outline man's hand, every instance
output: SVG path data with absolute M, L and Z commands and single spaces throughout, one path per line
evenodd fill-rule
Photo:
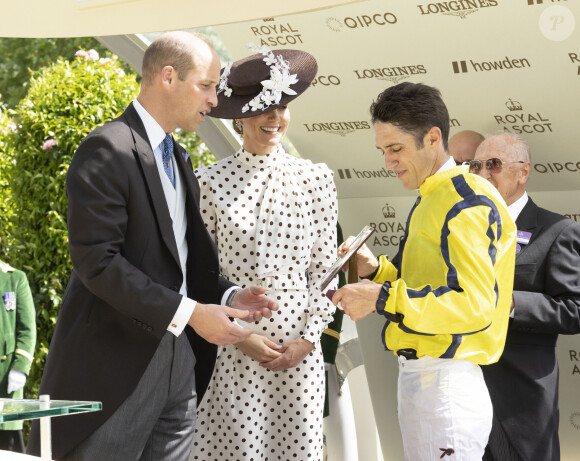
M 245 288 L 237 292 L 234 296 L 231 304 L 233 308 L 247 311 L 248 317 L 243 319 L 248 322 L 255 321 L 259 321 L 262 317 L 271 318 L 272 312 L 278 309 L 278 304 L 264 295 L 267 288 L 253 285 Z
M 356 254 L 358 273 L 359 276 L 364 277 L 373 273 L 379 266 L 379 264 L 376 258 L 367 246 L 364 243 L 359 249 Z M 349 250 L 351 245 L 356 238 L 353 236 L 349 236 L 338 248 L 338 256 L 343 257 Z M 346 264 L 341 268 L 344 273 L 348 270 L 348 264 Z
M 238 318 L 243 320 L 247 320 L 249 316 L 249 312 L 218 305 L 197 303 L 193 313 L 188 323 L 198 334 L 209 342 L 218 345 L 234 344 L 244 340 L 254 332 L 250 329 L 243 328 L 230 320 L 230 318 Z
M 376 304 L 382 285 L 368 280 L 364 280 L 354 284 L 348 284 L 337 290 L 332 299 L 333 304 L 340 305 L 339 307 L 354 321 L 360 320 L 376 310 Z
M 243 341 L 236 344 L 236 347 L 245 354 L 259 363 L 271 361 L 281 356 L 281 352 L 278 352 L 281 346 L 271 341 L 265 337 L 254 333 Z
M 302 362 L 303 359 L 314 349 L 314 345 L 309 341 L 302 338 L 298 338 L 283 344 L 279 350 L 281 356 L 269 362 L 260 363 L 261 366 L 275 372 L 295 367 Z

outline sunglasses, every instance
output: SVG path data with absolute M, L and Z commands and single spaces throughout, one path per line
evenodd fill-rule
M 477 160 L 473 160 L 469 161 L 469 172 L 476 174 L 481 170 L 484 164 L 487 170 L 491 170 L 493 172 L 502 169 L 504 165 L 515 163 L 519 163 L 522 164 L 526 162 L 522 161 L 504 162 L 498 158 L 490 158 L 483 161 Z

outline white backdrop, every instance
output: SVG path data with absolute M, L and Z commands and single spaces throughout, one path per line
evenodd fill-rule
M 580 125 L 580 36 L 575 25 L 580 6 L 576 1 L 509 0 L 461 0 L 440 2 L 395 0 L 372 0 L 317 12 L 219 26 L 215 29 L 235 59 L 249 54 L 245 46 L 249 41 L 275 48 L 298 48 L 312 53 L 319 61 L 319 74 L 312 89 L 291 104 L 292 123 L 288 134 L 302 156 L 328 164 L 334 171 L 339 197 L 339 219 L 346 235 L 358 232 L 363 225 L 373 223 L 378 233 L 369 243 L 374 252 L 394 255 L 415 196 L 404 189 L 391 172 L 385 170 L 382 157 L 375 147 L 369 116 L 369 104 L 384 88 L 403 81 L 429 84 L 439 88 L 451 114 L 451 135 L 466 128 L 492 135 L 505 130 L 520 134 L 531 145 L 533 166 L 527 190 L 538 204 L 580 220 L 580 160 L 576 134 Z M 396 413 L 396 360 L 392 354 L 383 350 L 380 341 L 381 322 L 368 318 L 357 324 L 374 413 L 385 460 L 402 460 L 402 451 Z M 563 460 L 577 460 L 580 447 L 580 336 L 560 338 L 558 350 L 561 367 L 561 439 Z
M 278 3 L 259 0 L 164 0 L 21 0 L 4 2 L 0 19 L 0 36 L 30 37 L 103 35 L 138 33 L 221 24 L 215 27 L 235 60 L 248 54 L 245 44 L 251 41 L 274 48 L 297 48 L 311 52 L 319 61 L 319 76 L 310 90 L 291 105 L 292 119 L 289 136 L 303 157 L 328 164 L 334 172 L 339 196 L 339 218 L 346 235 L 357 232 L 365 224 L 374 223 L 379 231 L 370 244 L 374 251 L 394 254 L 414 198 L 383 165 L 383 159 L 374 146 L 368 110 L 370 103 L 384 88 L 403 81 L 420 82 L 439 87 L 450 111 L 452 133 L 469 128 L 489 135 L 506 129 L 522 135 L 532 148 L 534 168 L 527 188 L 536 203 L 580 221 L 580 157 L 576 141 L 580 118 L 580 37 L 576 25 L 580 7 L 578 0 L 452 0 L 446 1 L 368 0 L 327 9 L 319 9 L 347 1 L 299 0 Z M 357 324 L 372 403 L 364 422 L 368 424 L 374 413 L 385 460 L 401 460 L 402 452 L 396 414 L 396 361 L 393 355 L 382 350 L 379 335 L 383 324 L 374 318 Z M 560 338 L 558 350 L 561 370 L 561 436 L 563 460 L 576 460 L 580 451 L 580 336 Z M 353 400 L 367 408 L 363 395 L 365 379 L 357 380 Z M 362 459 L 370 461 L 381 458 L 379 454 Z M 358 430 L 359 441 L 368 434 Z M 309 13 L 286 15 L 295 10 Z

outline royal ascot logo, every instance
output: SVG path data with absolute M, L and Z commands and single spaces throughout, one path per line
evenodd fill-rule
M 471 70 L 475 72 L 490 72 L 510 70 L 516 69 L 531 68 L 531 64 L 527 58 L 511 58 L 506 56 L 502 59 L 491 61 L 483 61 L 479 62 L 472 60 L 464 60 L 452 61 L 452 66 L 454 74 L 463 73 L 467 73 Z
M 365 69 L 357 69 L 353 71 L 358 79 L 365 79 L 369 78 L 389 81 L 396 84 L 403 80 L 407 79 L 413 75 L 427 74 L 425 66 L 421 64 L 416 65 L 409 65 L 405 66 L 389 67 Z
M 388 12 L 380 13 L 350 17 L 346 17 L 342 19 L 334 17 L 328 17 L 325 22 L 329 29 L 334 32 L 340 32 L 349 29 L 357 29 L 378 26 L 384 26 L 396 24 L 398 20 L 395 14 Z
M 270 47 L 284 46 L 300 44 L 304 43 L 299 29 L 293 26 L 289 22 L 269 24 L 274 21 L 274 18 L 267 18 L 262 20 L 264 22 L 269 23 L 258 26 L 250 26 L 251 33 L 260 41 L 259 46 L 264 45 Z
M 400 221 L 394 221 L 396 215 L 394 207 L 386 203 L 382 208 L 381 212 L 382 216 L 375 222 L 368 223 L 371 227 L 375 228 L 375 232 L 371 244 L 376 247 L 394 247 L 396 252 L 405 231 L 405 223 Z
M 351 121 L 347 122 L 322 122 L 318 123 L 304 124 L 308 132 L 322 132 L 332 134 L 337 134 L 341 136 L 345 136 L 358 130 L 370 130 L 371 127 L 368 121 Z
M 387 203 L 386 203 L 382 210 L 384 219 L 385 218 L 394 218 L 395 216 L 395 209 Z
M 455 0 L 457 1 L 437 2 L 416 5 L 420 11 L 421 15 L 439 14 L 455 16 L 464 19 L 470 14 L 481 11 L 479 9 L 498 6 L 498 0 Z
M 505 103 L 508 113 L 497 115 L 493 115 L 495 122 L 506 132 L 512 132 L 518 134 L 539 134 L 552 132 L 552 124 L 551 120 L 538 112 L 526 112 L 520 102 L 510 97 Z
M 572 426 L 573 427 L 578 430 L 580 430 L 580 412 L 574 411 L 570 416 L 570 422 Z
M 517 101 L 511 100 L 513 99 L 508 99 L 505 104 L 509 111 L 521 111 L 523 108 L 521 104 Z

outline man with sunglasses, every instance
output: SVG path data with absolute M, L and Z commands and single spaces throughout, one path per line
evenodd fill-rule
M 371 106 L 376 147 L 384 154 L 386 168 L 394 170 L 406 189 L 418 191 L 419 197 L 409 216 L 399 252 L 400 263 L 394 264 L 383 255 L 377 260 L 365 245 L 357 253 L 358 273 L 369 280 L 343 286 L 332 298 L 354 320 L 359 320 L 376 311 L 387 319 L 382 337 L 384 346 L 399 358 L 398 414 L 406 460 L 451 459 L 458 461 L 482 459 L 492 422 L 492 405 L 479 365 L 499 360 L 505 340 L 512 292 L 516 228 L 500 195 L 489 183 L 469 173 L 466 165 L 457 166 L 448 151 L 449 114 L 438 90 L 425 85 L 406 82 L 386 89 Z M 339 255 L 343 255 L 354 239 L 350 238 L 339 248 Z
M 505 201 L 518 229 L 512 308 L 504 352 L 498 363 L 483 367 L 484 376 L 490 393 L 494 411 L 492 430 L 484 461 L 507 461 L 522 460 L 547 461 L 560 460 L 558 432 L 559 413 L 558 400 L 558 369 L 556 346 L 558 334 L 572 334 L 580 332 L 580 224 L 563 216 L 538 207 L 526 193 L 525 186 L 530 174 L 530 155 L 526 143 L 516 135 L 505 133 L 489 137 L 478 147 L 474 161 L 470 162 L 470 170 L 486 179 L 498 189 Z

